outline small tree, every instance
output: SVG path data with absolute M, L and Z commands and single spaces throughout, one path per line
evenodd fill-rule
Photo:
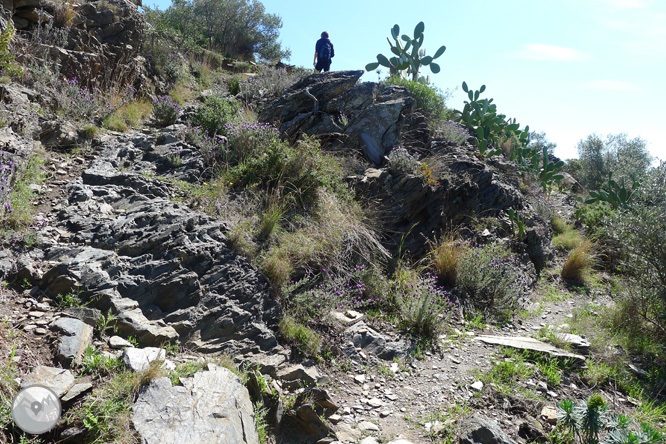
M 377 62 L 370 63 L 366 65 L 366 70 L 371 71 L 377 69 L 380 65 L 390 69 L 391 73 L 406 72 L 407 75 L 411 75 L 413 81 L 424 79 L 423 77 L 419 78 L 419 73 L 422 66 L 430 66 L 431 71 L 435 74 L 440 72 L 440 66 L 432 61 L 442 55 L 447 48 L 443 45 L 437 50 L 433 56 L 427 56 L 425 48 L 422 47 L 424 38 L 424 32 L 425 26 L 423 22 L 419 22 L 415 28 L 413 38 L 405 34 L 399 37 L 400 29 L 396 23 L 390 31 L 394 41 L 393 43 L 387 36 L 387 40 L 395 57 L 388 58 L 382 54 L 377 54 Z

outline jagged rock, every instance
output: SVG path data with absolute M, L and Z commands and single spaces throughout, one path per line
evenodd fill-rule
M 406 339 L 402 339 L 394 341 L 388 340 L 382 335 L 371 328 L 361 321 L 345 330 L 344 333 L 350 339 L 355 347 L 359 347 L 366 352 L 371 352 L 381 359 L 387 360 L 400 359 L 406 357 L 412 346 L 411 342 Z
M 587 339 L 579 335 L 567 333 L 556 333 L 555 336 L 563 342 L 572 346 L 582 353 L 587 354 L 589 353 L 590 343 Z
M 96 327 L 102 314 L 100 310 L 88 307 L 70 307 L 65 310 L 65 313 L 70 316 L 74 317 L 93 327 Z
M 271 355 L 258 355 L 249 357 L 242 365 L 246 366 L 251 370 L 256 370 L 265 375 L 269 375 L 274 378 L 277 377 L 278 368 L 288 360 L 283 354 L 273 354 Z
M 129 347 L 134 347 L 131 343 L 124 339 L 118 336 L 111 336 L 108 341 L 109 346 L 113 349 L 123 349 Z
M 550 240 L 552 233 L 550 226 L 539 218 L 520 190 L 517 171 L 514 164 L 498 157 L 483 160 L 476 157 L 473 148 L 464 147 L 449 147 L 440 140 L 434 140 L 429 151 L 437 153 L 437 163 L 433 170 L 435 174 L 430 182 L 421 174 L 414 175 L 397 172 L 390 169 L 368 169 L 365 174 L 350 178 L 358 191 L 377 203 L 386 232 L 394 233 L 385 245 L 396 255 L 399 248 L 413 256 L 420 257 L 427 254 L 428 244 L 424 239 L 433 239 L 453 226 L 465 226 L 472 220 L 479 222 L 479 214 L 491 225 L 478 231 L 488 230 L 483 242 L 499 238 L 512 237 L 511 224 L 507 215 L 508 208 L 518 210 L 525 223 L 524 237 L 512 243 L 512 247 L 534 265 L 524 271 L 531 281 L 536 277 L 535 271 L 541 269 L 552 255 Z
M 311 405 L 301 405 L 295 406 L 293 410 L 287 413 L 283 419 L 282 423 L 282 427 L 290 437 L 295 437 L 298 441 L 315 442 L 330 435 L 335 435 L 333 431 L 320 417 Z
M 333 311 L 331 314 L 332 318 L 340 323 L 345 326 L 352 325 L 360 321 L 364 318 L 363 314 L 353 310 L 346 310 L 345 312 L 341 312 Z
M 260 120 L 279 124 L 280 131 L 288 137 L 294 137 L 298 132 L 313 135 L 334 135 L 335 139 L 344 140 L 344 147 L 362 149 L 367 158 L 377 165 L 383 163 L 383 156 L 393 147 L 401 143 L 408 120 L 414 113 L 415 102 L 404 88 L 371 83 L 355 85 L 364 71 L 338 71 L 308 76 L 294 85 L 278 99 L 264 109 L 259 116 Z M 427 145 L 429 140 L 422 144 Z
M 526 440 L 526 442 L 535 443 L 546 443 L 551 441 L 547 433 L 545 433 L 542 425 L 534 417 L 528 416 L 524 421 L 520 423 L 518 431 L 518 436 Z
M 302 365 L 298 364 L 279 370 L 276 375 L 276 378 L 283 382 L 283 386 L 291 390 L 300 387 L 304 385 L 308 386 L 315 385 L 320 376 L 315 367 L 306 368 Z
M 56 264 L 43 275 L 40 285 L 50 297 L 64 293 L 80 285 L 85 295 L 95 296 L 90 305 L 105 311 L 110 309 L 117 317 L 116 325 L 121 336 L 134 336 L 143 345 L 157 345 L 177 339 L 204 352 L 226 351 L 235 354 L 276 350 L 277 342 L 274 331 L 277 327 L 280 311 L 277 301 L 270 296 L 268 282 L 252 264 L 231 248 L 225 234 L 229 229 L 226 223 L 193 211 L 183 203 L 171 201 L 172 191 L 166 183 L 148 177 L 141 172 L 154 171 L 174 179 L 194 181 L 204 174 L 203 161 L 199 152 L 189 148 L 181 154 L 188 168 L 170 169 L 162 146 L 155 146 L 155 138 L 141 134 L 130 134 L 103 142 L 99 153 L 80 179 L 67 185 L 70 203 L 59 212 L 60 221 L 73 234 L 69 240 L 72 244 L 55 246 L 46 251 L 46 260 Z
M 93 385 L 90 383 L 78 383 L 80 384 L 75 384 L 72 388 L 68 390 L 66 394 L 61 398 L 63 402 L 68 402 L 74 400 L 88 391 L 92 389 Z
M 166 357 L 165 350 L 153 347 L 139 348 L 130 347 L 123 350 L 122 359 L 126 366 L 133 371 L 138 372 L 143 371 L 149 368 L 152 361 L 164 361 Z
M 460 444 L 516 444 L 514 440 L 509 437 L 499 426 L 497 422 L 479 414 L 476 414 L 463 420 L 460 429 L 464 432 L 460 439 Z
M 544 406 L 542 409 L 540 416 L 543 419 L 548 423 L 553 425 L 556 424 L 559 416 L 557 408 L 553 406 Z
M 71 318 L 61 318 L 52 323 L 52 328 L 57 331 L 62 333 L 58 347 L 57 358 L 67 365 L 80 365 L 85 349 L 91 345 L 93 336 L 93 328 L 89 325 L 80 320 Z
M 74 146 L 78 141 L 78 135 L 76 127 L 71 122 L 54 121 L 50 121 L 45 123 L 39 136 L 41 143 L 48 148 L 64 148 Z
M 60 397 L 61 397 L 71 389 L 75 382 L 75 378 L 69 370 L 45 366 L 39 366 L 31 370 L 33 371 L 21 380 L 21 388 L 25 388 L 36 384 L 45 386 L 51 389 Z
M 150 444 L 185 443 L 235 443 L 258 444 L 259 440 L 256 428 L 252 404 L 245 388 L 238 377 L 225 368 L 209 365 L 208 371 L 196 373 L 193 377 L 180 379 L 184 386 L 172 386 L 169 378 L 159 378 L 152 381 L 141 392 L 133 408 L 132 423 L 141 437 L 143 443 Z

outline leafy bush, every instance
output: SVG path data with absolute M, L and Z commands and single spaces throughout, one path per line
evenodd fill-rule
M 91 90 L 84 86 L 79 85 L 78 78 L 74 77 L 58 83 L 60 83 L 57 89 L 57 99 L 59 108 L 68 116 L 75 118 L 88 118 L 97 115 L 105 109 L 106 104 L 100 92 L 96 90 Z
M 557 233 L 554 220 L 557 218 L 563 220 L 555 215 L 555 207 L 549 200 L 547 196 L 543 193 L 539 192 L 539 193 L 529 196 L 527 200 L 531 205 L 534 210 L 537 214 L 544 222 L 548 223 L 552 223 L 554 228 Z
M 467 129 L 466 129 L 458 123 L 451 120 L 447 120 L 435 126 L 435 132 L 436 136 L 440 137 L 446 140 L 451 143 L 458 145 L 462 145 L 469 139 L 470 135 Z
M 262 59 L 274 61 L 289 57 L 290 51 L 282 48 L 279 39 L 279 31 L 282 26 L 282 21 L 278 15 L 267 13 L 263 4 L 256 0 L 184 0 L 173 3 L 165 12 L 157 9 L 145 8 L 147 19 L 157 29 L 169 32 L 180 46 L 188 44 L 216 51 L 228 57 L 250 60 L 256 56 Z
M 229 172 L 230 181 L 239 184 L 256 184 L 268 189 L 277 187 L 282 188 L 286 194 L 291 194 L 295 197 L 304 205 L 313 202 L 317 195 L 318 190 L 323 187 L 336 192 L 344 192 L 345 188 L 342 171 L 338 162 L 320 149 L 318 142 L 312 138 L 304 138 L 294 147 L 276 140 L 266 146 L 261 154 L 250 157 Z M 263 131 L 271 133 L 269 128 Z
M 236 119 L 240 108 L 239 102 L 232 101 L 216 96 L 210 96 L 205 99 L 203 106 L 199 108 L 193 118 L 193 125 L 201 128 L 207 132 L 209 136 L 213 137 L 218 134 L 225 135 L 226 124 Z
M 405 148 L 395 148 L 385 157 L 388 162 L 389 169 L 396 173 L 405 174 L 417 174 L 421 165 L 417 158 L 409 153 Z
M 527 280 L 518 272 L 519 268 L 513 255 L 502 246 L 496 243 L 470 249 L 458 260 L 457 275 L 457 284 L 475 308 L 487 312 L 499 312 L 514 307 L 520 294 L 527 286 Z
M 301 319 L 319 318 L 328 314 L 331 310 L 362 309 L 380 305 L 382 301 L 373 294 L 369 293 L 365 283 L 368 276 L 368 271 L 364 265 L 357 265 L 350 271 L 336 273 L 324 268 L 319 276 L 310 271 L 301 279 L 295 282 L 291 282 L 283 291 L 286 306 Z
M 629 178 L 635 175 L 639 180 L 646 173 L 652 162 L 652 158 L 648 151 L 646 142 L 639 138 L 628 140 L 626 134 L 610 135 L 603 139 L 594 133 L 578 143 L 579 162 L 576 176 L 581 185 L 591 190 L 599 190 L 611 172 L 615 177 L 625 177 Z
M 395 297 L 399 310 L 402 327 L 416 335 L 431 338 L 436 336 L 443 324 L 450 320 L 457 307 L 457 301 L 452 301 L 445 290 L 436 284 L 437 277 L 427 274 L 419 280 L 402 285 Z
M 131 127 L 136 127 L 140 125 L 142 121 L 148 117 L 152 111 L 152 104 L 146 100 L 142 99 L 123 104 L 107 117 L 103 119 L 103 126 L 111 130 L 123 132 L 127 131 Z
M 444 97 L 442 93 L 436 86 L 423 82 L 405 79 L 396 75 L 394 75 L 387 78 L 385 83 L 389 85 L 401 86 L 407 89 L 416 102 L 417 107 L 426 118 L 431 122 L 436 122 L 445 118 L 447 111 L 445 105 Z
M 263 67 L 257 75 L 249 77 L 239 85 L 240 91 L 238 97 L 246 106 L 252 106 L 263 100 L 271 100 L 278 97 L 294 84 L 309 74 L 306 70 L 294 69 L 289 71 L 283 68 Z
M 300 352 L 308 356 L 316 357 L 319 353 L 323 340 L 321 336 L 306 326 L 300 323 L 290 316 L 284 316 L 280 321 L 280 332 L 288 342 L 293 344 Z
M 279 132 L 275 127 L 267 123 L 260 123 L 243 120 L 230 122 L 225 125 L 224 133 L 227 138 L 230 155 L 229 161 L 235 163 L 239 163 L 250 157 L 256 157 L 262 154 L 266 147 L 274 144 L 279 143 Z
M 4 31 L 0 35 L 0 73 L 5 73 L 12 77 L 19 77 L 22 72 L 21 67 L 14 63 L 14 57 L 9 48 L 9 46 L 15 34 L 15 29 L 11 20 L 10 20 Z
M 168 96 L 158 96 L 153 102 L 153 115 L 158 126 L 168 126 L 174 124 L 177 120 L 180 113 L 180 107 L 177 102 Z

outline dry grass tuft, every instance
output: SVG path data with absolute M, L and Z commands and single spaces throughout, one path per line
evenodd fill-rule
M 561 277 L 565 280 L 575 282 L 583 282 L 589 273 L 590 270 L 594 263 L 593 245 L 589 240 L 584 240 L 570 253 L 560 273 Z
M 435 272 L 443 284 L 449 286 L 455 286 L 457 279 L 457 267 L 458 259 L 464 255 L 468 247 L 466 243 L 459 239 L 456 233 L 447 233 L 439 242 L 435 243 L 431 251 L 431 261 Z

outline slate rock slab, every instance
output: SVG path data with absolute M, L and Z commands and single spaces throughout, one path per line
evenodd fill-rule
M 52 329 L 61 333 L 60 341 L 58 347 L 57 359 L 68 365 L 80 365 L 86 348 L 91 345 L 93 337 L 93 328 L 89 325 L 78 319 L 68 318 L 61 318 L 52 323 Z
M 409 340 L 405 339 L 393 340 L 387 339 L 385 336 L 371 328 L 362 321 L 344 330 L 345 335 L 350 338 L 355 347 L 360 347 L 363 351 L 372 353 L 381 359 L 387 360 L 400 359 L 406 357 L 412 346 Z
M 70 370 L 45 366 L 39 366 L 34 368 L 32 372 L 23 378 L 21 382 L 21 388 L 25 388 L 35 384 L 45 386 L 51 389 L 60 397 L 61 397 L 73 387 L 75 382 L 75 379 Z
M 128 368 L 136 372 L 147 370 L 150 366 L 150 363 L 157 360 L 164 361 L 166 357 L 165 350 L 153 347 L 137 348 L 130 347 L 123 350 L 122 360 Z
M 572 358 L 580 362 L 585 362 L 585 357 L 581 355 L 570 353 L 564 350 L 558 348 L 550 344 L 545 343 L 529 337 L 511 337 L 484 335 L 475 337 L 475 339 L 485 343 L 510 347 L 519 349 L 543 352 L 555 357 Z
M 208 371 L 198 372 L 191 378 L 182 379 L 184 386 L 172 386 L 169 378 L 159 378 L 152 381 L 141 392 L 133 408 L 132 421 L 144 444 L 202 444 L 206 443 L 245 444 L 259 444 L 252 404 L 247 391 L 239 378 L 226 368 L 209 365 Z

